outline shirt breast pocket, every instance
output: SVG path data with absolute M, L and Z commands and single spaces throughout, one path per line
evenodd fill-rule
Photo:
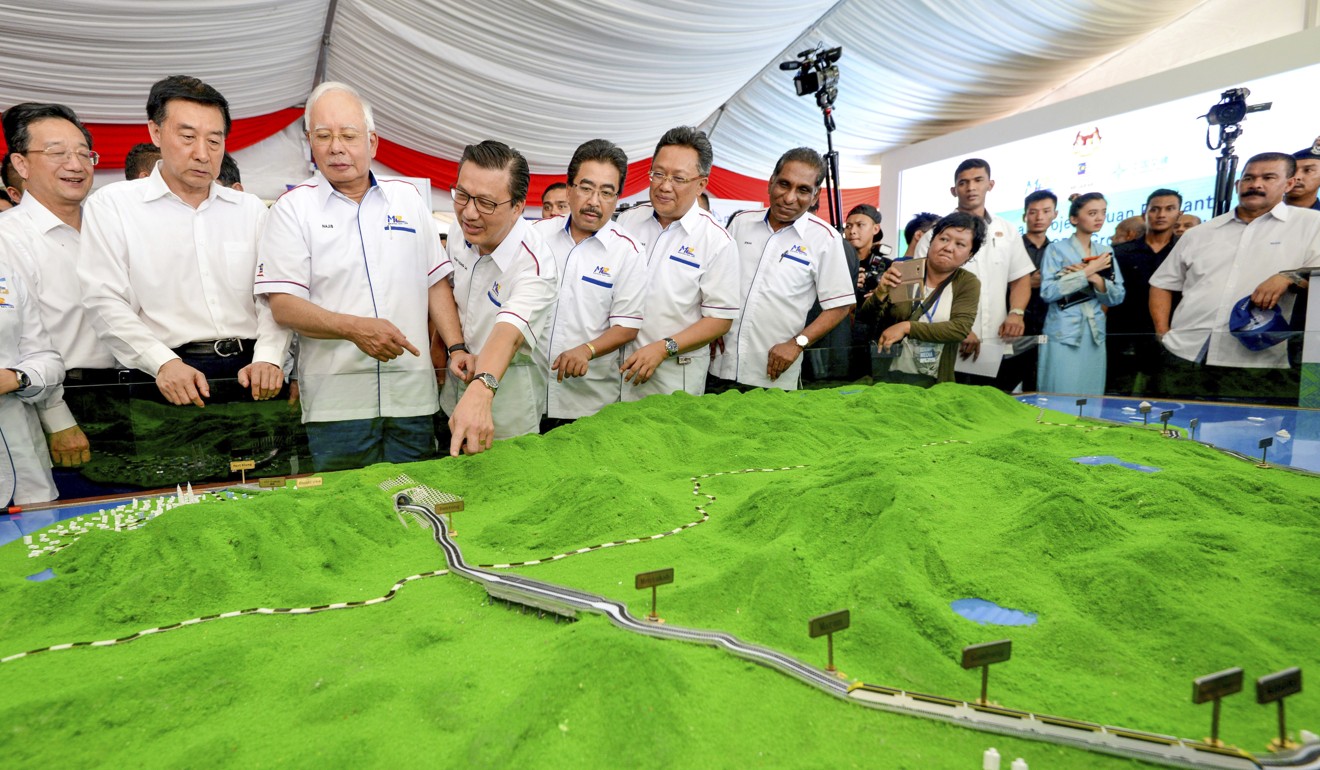
M 771 282 L 777 293 L 793 295 L 813 286 L 816 267 L 809 257 L 785 252 L 777 259 L 769 272 Z
M 238 294 L 251 295 L 256 265 L 256 247 L 254 243 L 243 241 L 225 242 L 223 246 L 224 268 L 223 274 L 228 289 Z

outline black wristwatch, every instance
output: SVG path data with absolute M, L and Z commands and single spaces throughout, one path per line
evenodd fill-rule
M 448 354 L 452 355 L 455 351 L 470 352 L 464 341 L 453 345 L 448 346 L 447 349 Z
M 31 381 L 28 375 L 22 370 L 10 368 L 10 371 L 14 372 L 18 381 L 18 386 L 17 390 L 20 391 L 27 389 L 31 386 Z

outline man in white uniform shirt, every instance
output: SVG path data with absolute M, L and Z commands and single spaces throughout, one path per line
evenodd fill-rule
M 621 376 L 617 351 L 638 335 L 645 298 L 646 265 L 638 244 L 611 220 L 627 175 L 627 158 L 622 149 L 604 139 L 594 139 L 577 148 L 568 166 L 570 216 L 542 220 L 532 226 L 543 238 L 555 260 L 560 279 L 559 290 L 548 334 L 543 336 L 537 349 L 549 371 L 545 411 L 550 425 L 592 414 L 620 399 Z
M 84 200 L 90 191 L 97 157 L 90 134 L 67 105 L 27 103 L 12 106 L 4 115 L 5 136 L 12 162 L 26 185 L 26 193 L 13 213 L 0 220 L 0 252 L 14 268 L 22 271 L 43 323 L 64 363 L 69 384 L 78 388 L 67 393 L 55 386 L 37 409 L 55 465 L 78 466 L 90 460 L 90 445 L 66 400 L 79 402 L 78 414 L 86 420 L 97 401 L 118 402 L 111 393 L 86 387 L 120 382 L 114 359 L 108 348 L 100 342 L 87 319 L 75 275 Z
M 440 405 L 450 417 L 450 454 L 456 456 L 462 451 L 471 454 L 490 448 L 494 439 L 538 432 L 546 395 L 546 369 L 537 365 L 534 354 L 547 328 L 558 285 L 555 261 L 531 225 L 522 218 L 531 175 L 522 154 L 500 142 L 488 140 L 464 148 L 456 183 L 451 191 L 457 219 L 448 236 L 447 251 L 453 265 L 453 290 L 461 321 L 461 340 L 444 337 L 451 357 Z
M 855 304 L 854 283 L 844 254 L 842 237 L 828 224 L 808 211 L 816 203 L 825 174 L 825 161 L 814 149 L 802 147 L 787 151 L 778 161 L 769 182 L 769 208 L 740 213 L 733 219 L 729 230 L 739 251 L 741 284 L 740 295 L 741 310 L 730 331 L 717 341 L 711 368 L 714 390 L 727 389 L 734 382 L 743 387 L 771 387 L 794 391 L 799 385 L 803 350 L 833 329 Z M 807 313 L 819 301 L 822 313 L 804 328 Z
M 1234 304 L 1248 295 L 1255 306 L 1267 310 L 1277 307 L 1290 315 L 1299 279 L 1282 273 L 1304 267 L 1320 267 L 1320 212 L 1288 206 L 1282 201 L 1295 172 L 1295 161 L 1288 153 L 1260 153 L 1247 161 L 1237 186 L 1239 200 L 1236 208 L 1186 232 L 1150 279 L 1150 311 L 1156 334 L 1167 352 L 1161 392 L 1195 383 L 1201 393 L 1264 397 L 1296 403 L 1298 392 L 1298 372 L 1289 369 L 1286 344 L 1277 344 L 1261 350 L 1250 350 L 1229 332 L 1229 318 Z M 1170 320 L 1173 292 L 1181 292 L 1181 299 Z
M 47 397 L 50 389 L 57 386 L 63 376 L 64 367 L 41 321 L 36 299 L 26 285 L 24 274 L 12 267 L 0 256 L 0 439 L 0 503 L 6 508 L 11 504 L 21 505 L 52 500 L 59 496 L 52 479 L 50 458 L 45 450 L 42 430 L 34 407 Z
M 618 225 L 638 239 L 647 259 L 648 284 L 643 323 L 635 340 L 625 347 L 623 401 L 634 401 L 651 394 L 667 394 L 682 390 L 694 395 L 704 394 L 709 363 L 709 343 L 727 333 L 738 312 L 738 254 L 732 238 L 696 200 L 706 186 L 713 162 L 713 147 L 704 132 L 685 126 L 671 129 L 660 139 L 653 157 L 650 174 L 650 205 L 639 205 L 619 216 Z
M 145 372 L 170 404 L 204 406 L 206 401 L 238 400 L 247 390 L 255 400 L 275 397 L 283 387 L 283 365 L 290 334 L 275 322 L 265 301 L 253 297 L 257 237 L 267 209 L 259 198 L 215 183 L 231 122 L 227 101 L 218 91 L 194 77 L 172 76 L 153 85 L 147 106 L 149 132 L 163 155 L 148 178 L 111 184 L 86 201 L 78 267 L 84 302 L 93 327 L 121 364 Z M 242 390 L 216 385 L 214 381 L 236 379 Z
M 316 87 L 306 101 L 305 126 L 319 174 L 281 196 L 270 212 L 259 245 L 254 292 L 267 296 L 276 321 L 300 334 L 297 365 L 302 413 L 314 465 L 318 471 L 360 467 L 379 462 L 411 462 L 431 457 L 434 445 L 433 415 L 438 409 L 436 376 L 428 353 L 428 315 L 444 338 L 459 339 L 457 312 L 447 278 L 451 269 L 441 250 L 428 201 L 412 183 L 395 180 L 378 181 L 369 169 L 378 145 L 371 108 L 350 86 L 331 81 Z
M 949 190 L 957 199 L 957 211 L 982 218 L 988 226 L 984 244 L 963 267 L 981 280 L 981 291 L 977 315 L 972 331 L 961 345 L 960 358 L 979 359 L 983 339 L 1010 342 L 1023 335 L 1025 328 L 1025 314 L 1031 295 L 1030 277 L 1035 268 L 1015 227 L 1001 217 L 990 215 L 986 207 L 985 197 L 995 187 L 988 161 L 970 157 L 960 163 L 955 172 L 955 185 Z M 992 385 L 1007 390 L 1016 384 L 1007 381 L 1015 378 L 1012 372 L 1003 372 L 1003 377 L 985 377 L 959 373 L 957 381 L 969 384 Z M 918 244 L 914 257 L 925 258 L 931 241 L 931 234 L 927 232 Z

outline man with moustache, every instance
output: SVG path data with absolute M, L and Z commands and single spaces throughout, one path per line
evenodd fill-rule
M 1183 201 L 1181 194 L 1175 190 L 1161 188 L 1149 193 L 1143 215 L 1145 227 L 1145 236 L 1114 246 L 1113 257 L 1118 265 L 1125 284 L 1126 296 L 1123 302 L 1108 309 L 1106 346 L 1107 362 L 1107 390 L 1123 394 L 1142 395 L 1152 386 L 1158 373 L 1160 352 L 1149 310 L 1150 279 L 1172 251 L 1178 240 L 1174 233 Z
M 141 371 L 168 403 L 179 405 L 238 400 L 249 392 L 252 399 L 270 399 L 280 392 L 289 333 L 276 323 L 265 300 L 253 298 L 257 236 L 267 210 L 259 198 L 218 185 L 215 179 L 231 124 L 227 101 L 218 91 L 194 77 L 172 76 L 153 84 L 147 103 L 148 127 L 153 141 L 162 149 L 162 160 L 145 179 L 114 183 L 86 201 L 77 269 L 88 314 L 101 340 L 122 364 Z M 240 389 L 227 382 L 237 379 Z
M 621 382 L 619 349 L 638 335 L 645 298 L 646 266 L 638 244 L 611 220 L 627 175 L 627 157 L 620 148 L 604 139 L 593 139 L 578 147 L 567 168 L 569 217 L 542 220 L 533 225 L 554 258 L 560 279 L 557 301 L 552 312 L 549 333 L 542 336 L 537 349 L 543 365 L 548 367 L 546 403 L 547 428 L 596 412 L 620 399 Z
M 799 387 L 803 351 L 839 324 L 856 304 L 854 289 L 839 234 L 830 225 L 809 212 L 817 200 L 826 169 L 824 159 L 814 150 L 802 146 L 782 154 L 768 182 L 769 208 L 740 213 L 731 221 L 730 234 L 739 248 L 740 309 L 731 330 L 716 342 L 716 353 L 711 361 L 709 391 L 771 387 L 792 391 Z M 823 311 L 807 325 L 805 321 L 808 312 L 817 301 Z
M 449 416 L 450 454 L 475 453 L 491 448 L 493 440 L 538 432 L 548 386 L 544 367 L 537 365 L 535 353 L 544 335 L 556 297 L 558 281 L 556 263 L 531 223 L 522 219 L 531 175 L 524 155 L 498 141 L 487 140 L 464 148 L 452 194 L 456 217 L 448 238 L 448 255 L 453 264 L 453 290 L 461 321 L 461 337 L 456 341 L 441 329 L 451 357 L 446 383 L 441 394 L 441 406 Z
M 703 131 L 684 125 L 667 131 L 657 144 L 650 171 L 650 203 L 636 206 L 619 217 L 619 225 L 637 238 L 647 258 L 648 285 L 643 322 L 636 339 L 625 348 L 623 401 L 635 401 L 652 394 L 667 394 L 683 390 L 694 396 L 705 393 L 710 343 L 727 332 L 738 312 L 738 253 L 731 236 L 695 201 L 707 184 L 713 161 L 713 147 Z
M 369 167 L 378 145 L 371 108 L 349 85 L 331 81 L 316 87 L 306 101 L 305 128 L 319 174 L 281 196 L 274 206 L 260 241 L 254 291 L 268 299 L 276 321 L 300 334 L 297 365 L 302 413 L 315 469 L 321 471 L 360 467 L 379 462 L 411 462 L 431 457 L 434 445 L 433 415 L 438 409 L 436 378 L 430 357 L 417 346 L 428 346 L 428 316 L 444 339 L 459 340 L 458 318 L 448 278 L 451 269 L 440 248 L 427 198 L 410 182 L 377 179 Z
M 1161 391 L 1167 395 L 1183 381 L 1199 382 L 1201 392 L 1214 395 L 1246 395 L 1296 403 L 1298 382 L 1296 370 L 1289 370 L 1286 345 L 1274 345 L 1261 350 L 1250 349 L 1229 332 L 1229 315 L 1239 299 L 1249 296 L 1252 304 L 1266 311 L 1278 306 L 1286 315 L 1291 311 L 1297 282 L 1288 272 L 1298 268 L 1320 266 L 1320 212 L 1286 206 L 1282 200 L 1295 172 L 1295 160 L 1287 153 L 1267 152 L 1249 158 L 1238 183 L 1238 207 L 1186 232 L 1150 280 L 1149 306 L 1154 328 L 1166 351 Z M 1174 292 L 1182 293 L 1175 313 L 1172 309 Z
M 119 382 L 113 354 L 96 339 L 83 307 L 75 276 L 82 219 L 82 203 L 90 191 L 98 156 L 92 148 L 92 137 L 69 107 L 58 104 L 22 103 L 9 108 L 4 115 L 4 132 L 9 158 L 27 191 L 12 214 L 0 219 L 0 252 L 14 268 L 22 272 L 43 324 L 66 367 L 66 380 L 77 387 Z M 45 400 L 37 406 L 37 414 L 48 439 L 51 458 L 55 466 L 78 466 L 90 460 L 90 445 L 68 402 L 78 401 L 77 413 L 87 419 L 98 395 L 108 400 L 113 396 L 80 388 L 67 393 L 54 386 Z

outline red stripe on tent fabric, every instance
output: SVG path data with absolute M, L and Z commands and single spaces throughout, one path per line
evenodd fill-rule
M 93 137 L 94 147 L 101 157 L 98 168 L 123 168 L 126 155 L 136 144 L 151 141 L 146 121 L 133 124 L 86 123 Z M 269 114 L 234 120 L 226 144 L 226 149 L 231 152 L 251 146 L 279 132 L 303 115 L 302 108 L 289 108 Z

